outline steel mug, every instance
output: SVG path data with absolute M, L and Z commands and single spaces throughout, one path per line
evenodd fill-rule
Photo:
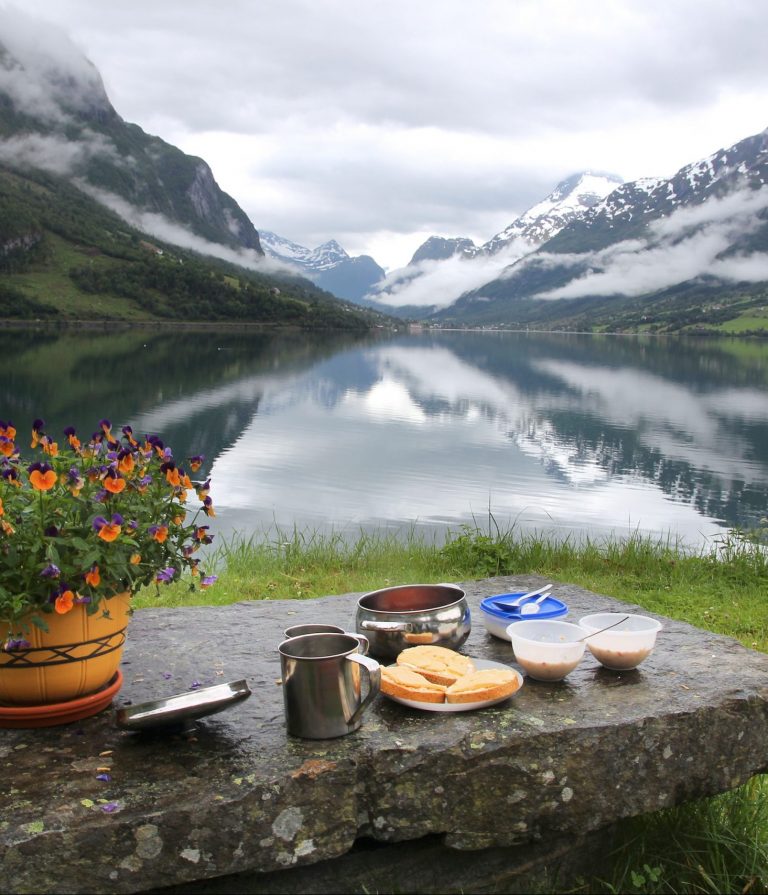
M 285 638 L 287 639 L 308 634 L 329 633 L 340 633 L 338 634 L 348 633 L 341 627 L 335 625 L 325 624 L 308 623 L 306 624 L 298 624 L 285 629 L 284 634 Z
M 341 633 L 316 633 L 290 638 L 279 645 L 282 675 L 285 716 L 288 733 L 298 737 L 313 739 L 335 738 L 352 732 L 361 726 L 363 713 L 380 690 L 380 665 L 375 660 L 359 652 L 364 636 Z M 362 665 L 368 675 L 368 693 L 363 696 L 360 670 Z

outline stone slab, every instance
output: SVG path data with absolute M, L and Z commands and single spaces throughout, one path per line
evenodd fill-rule
M 140 734 L 118 731 L 110 711 L 65 727 L 26 731 L 0 731 L 4 808 L 0 821 L 0 892 L 137 892 L 232 874 L 295 869 L 346 854 L 362 836 L 387 843 L 440 835 L 445 846 L 460 850 L 497 848 L 585 835 L 628 817 L 733 788 L 768 767 L 768 656 L 742 647 L 735 641 L 666 618 L 655 651 L 638 670 L 619 674 L 602 669 L 589 654 L 564 683 L 544 684 L 529 680 L 512 700 L 477 712 L 442 714 L 419 712 L 378 696 L 360 731 L 336 740 L 307 742 L 285 735 L 277 647 L 288 624 L 322 621 L 354 628 L 356 593 L 307 601 L 249 602 L 225 607 L 140 610 L 132 620 L 122 668 L 125 682 L 115 705 L 172 695 L 189 689 L 246 677 L 254 693 L 250 699 L 199 723 L 194 734 Z M 511 646 L 485 633 L 478 607 L 481 597 L 541 584 L 538 577 L 521 576 L 466 582 L 474 628 L 462 651 L 477 657 L 512 663 Z M 564 583 L 555 588 L 576 619 L 590 611 L 640 609 Z M 111 780 L 96 779 L 106 766 Z

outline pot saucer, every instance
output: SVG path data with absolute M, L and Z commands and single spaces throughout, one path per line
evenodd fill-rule
M 118 670 L 106 686 L 97 692 L 64 702 L 29 706 L 16 706 L 0 705 L 0 728 L 36 728 L 61 725 L 84 719 L 96 714 L 109 706 L 113 698 L 123 685 L 123 674 Z

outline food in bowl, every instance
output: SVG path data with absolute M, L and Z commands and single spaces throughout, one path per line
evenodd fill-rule
M 588 632 L 579 625 L 557 620 L 537 620 L 520 621 L 509 625 L 507 629 L 513 648 L 516 660 L 533 679 L 541 681 L 561 681 L 580 663 L 585 651 L 585 643 L 583 639 Z
M 639 666 L 653 650 L 658 632 L 662 627 L 660 622 L 650 617 L 633 614 L 607 612 L 588 615 L 581 619 L 579 623 L 588 634 L 593 633 L 586 641 L 591 653 L 600 664 L 611 670 L 620 671 L 631 670 Z
M 449 686 L 468 673 L 476 669 L 471 659 L 452 650 L 444 647 L 423 645 L 409 648 L 402 651 L 397 657 L 397 664 L 418 673 L 431 682 L 445 686 Z
M 488 632 L 495 637 L 508 641 L 510 640 L 507 630 L 510 623 L 524 620 L 526 618 L 516 611 L 503 610 L 496 604 L 495 600 L 502 600 L 507 603 L 524 595 L 523 590 L 519 593 L 501 594 L 486 598 L 481 601 L 480 608 L 483 621 Z M 536 620 L 545 620 L 562 618 L 568 614 L 568 607 L 564 602 L 548 594 L 539 606 L 539 611 L 536 615 Z

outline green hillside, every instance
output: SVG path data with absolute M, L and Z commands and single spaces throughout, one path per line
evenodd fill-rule
M 66 321 L 122 320 L 128 322 L 155 320 L 182 321 L 246 321 L 250 323 L 293 325 L 314 328 L 368 329 L 375 325 L 392 324 L 392 319 L 341 301 L 300 278 L 274 277 L 166 244 L 136 230 L 66 180 L 44 172 L 0 167 L 0 317 L 7 319 L 40 319 Z

